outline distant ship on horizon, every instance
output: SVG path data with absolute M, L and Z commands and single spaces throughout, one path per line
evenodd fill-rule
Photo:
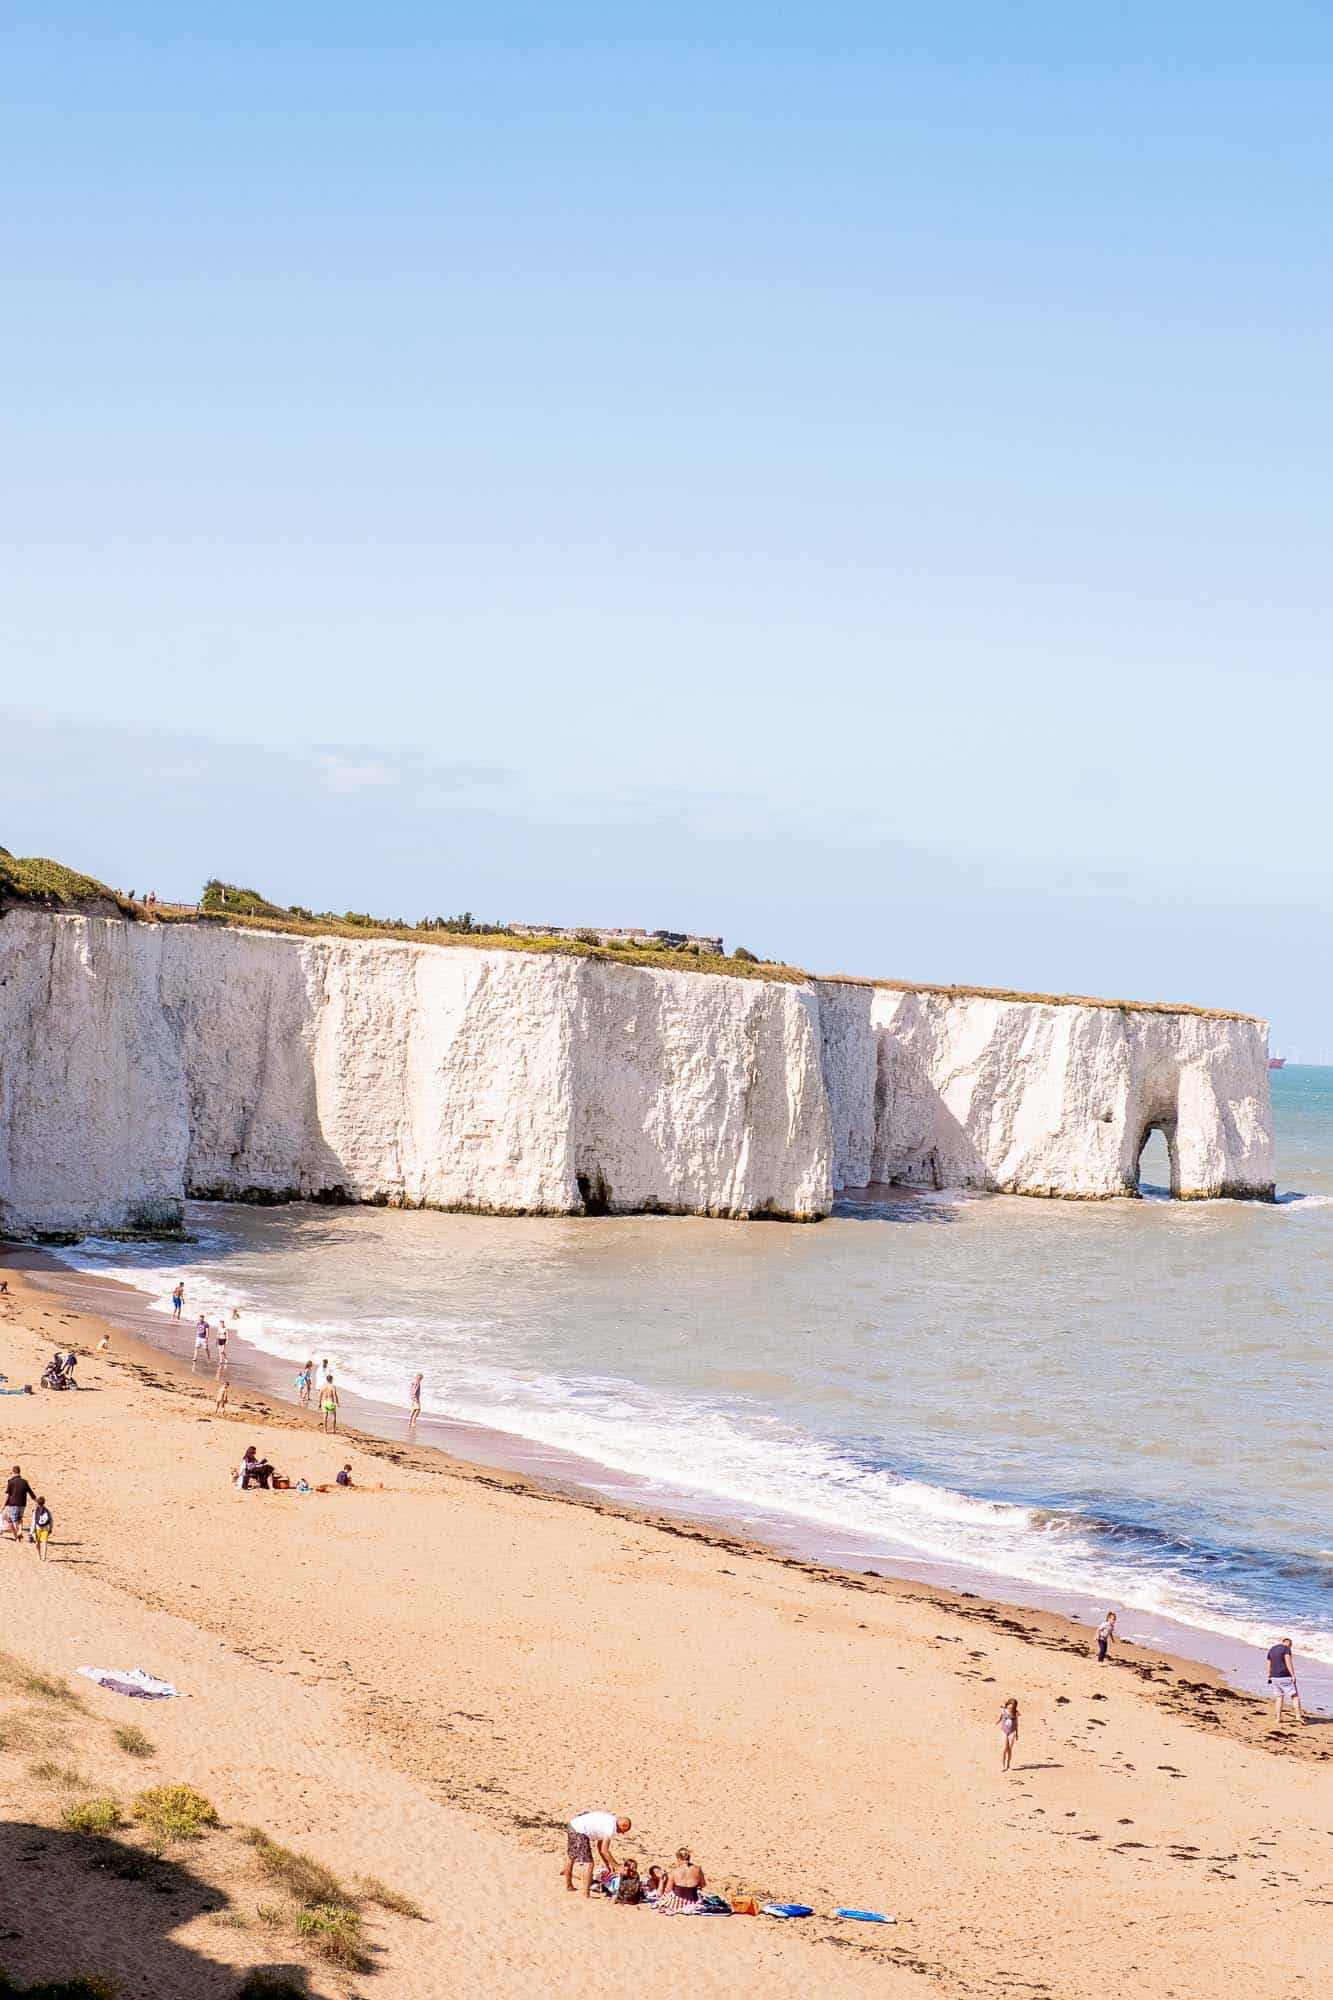
M 1271 1056 L 1268 1060 L 1268 1068 L 1270 1071 L 1281 1070 L 1285 1067 L 1287 1058 L 1280 1056 Z

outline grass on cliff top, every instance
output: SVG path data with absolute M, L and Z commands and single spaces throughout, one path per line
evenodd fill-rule
M 1259 1021 L 1260 1017 L 1233 1009 L 1215 1008 L 1195 1004 L 1108 998 L 1075 994 L 1056 994 L 992 988 L 970 985 L 915 982 L 891 978 L 869 978 L 853 975 L 814 975 L 823 983 L 847 985 L 923 994 L 946 999 L 977 998 L 1009 1002 L 1055 1006 L 1072 1006 L 1232 1020 Z
M 229 926 L 308 937 L 330 936 L 357 940 L 390 939 L 432 948 L 463 947 L 504 950 L 523 954 L 589 958 L 608 963 L 637 965 L 662 970 L 715 974 L 785 983 L 803 983 L 809 976 L 801 969 L 774 963 L 752 962 L 733 958 L 635 946 L 585 944 L 573 939 L 517 937 L 503 932 L 451 933 L 404 924 L 365 922 L 350 923 L 334 918 L 308 918 L 287 912 L 274 915 L 203 911 L 202 916 L 190 909 L 166 907 L 159 914 L 165 922 L 223 921 Z
M 963 984 L 943 984 L 851 975 L 817 975 L 782 963 L 629 944 L 587 943 L 567 938 L 532 938 L 481 929 L 453 931 L 357 916 L 353 920 L 275 905 L 256 891 L 214 880 L 207 883 L 200 906 L 157 905 L 158 920 L 173 923 L 214 923 L 304 937 L 330 936 L 357 940 L 388 939 L 445 949 L 459 946 L 510 951 L 530 955 L 587 958 L 606 963 L 800 985 L 816 978 L 832 983 L 931 995 L 947 999 L 977 998 L 1049 1006 L 1076 1006 L 1222 1019 L 1255 1021 L 1258 1017 L 1235 1010 L 1190 1004 L 1022 991 Z M 110 904 L 132 918 L 142 914 L 135 906 L 95 879 L 45 859 L 19 860 L 0 847 L 0 909 L 14 902 L 52 908 Z
M 17 903 L 49 908 L 75 908 L 95 904 L 110 904 L 128 916 L 133 914 L 132 906 L 112 889 L 95 879 L 43 857 L 19 858 L 0 847 L 0 904 Z

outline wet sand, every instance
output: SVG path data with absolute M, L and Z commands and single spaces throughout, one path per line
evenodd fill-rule
M 1333 1896 L 1333 1726 L 1271 1733 L 1269 1709 L 1193 1663 L 1129 1646 L 1104 1670 L 1090 1658 L 1088 1632 L 1060 1617 L 801 1561 L 722 1530 L 618 1507 L 538 1474 L 503 1473 L 352 1431 L 330 1441 L 259 1386 L 235 1385 L 229 1418 L 212 1416 L 213 1382 L 117 1330 L 109 1357 L 92 1354 L 103 1327 L 24 1279 L 25 1252 L 0 1259 L 13 1293 L 0 1307 L 5 1372 L 34 1382 L 56 1337 L 81 1352 L 82 1392 L 7 1399 L 9 1442 L 56 1509 L 57 1542 L 45 1573 L 25 1549 L 9 1549 L 13 1650 L 59 1677 L 91 1655 L 164 1673 L 191 1694 L 150 1717 L 171 1738 L 172 1772 L 210 1787 L 227 1819 L 263 1819 L 277 1837 L 402 1884 L 433 1918 L 398 1937 L 374 1990 L 409 2000 L 479 1981 L 503 1996 L 608 1984 L 660 1994 L 1102 1994 L 1110 1977 L 1150 2000 L 1211 2000 L 1238 1985 L 1317 1993 Z M 557 1851 L 564 1818 L 593 1804 L 632 1815 L 631 1850 L 647 1860 L 688 1840 L 722 1889 L 805 1900 L 818 1914 L 802 1926 L 739 1919 L 702 1926 L 578 1903 L 559 1889 Z M 350 1457 L 357 1487 L 325 1495 L 236 1493 L 226 1476 L 252 1438 L 285 1470 L 323 1481 Z M 1020 1698 L 1023 1726 L 1013 1773 L 1001 1778 L 995 1712 L 1007 1694 Z M 186 1940 L 213 1963 L 244 1964 L 243 1945 L 203 1922 Z M 893 1912 L 897 1927 L 872 1930 L 832 1916 L 841 1904 Z M 5 1952 L 16 1972 L 36 1972 L 40 1925 Z

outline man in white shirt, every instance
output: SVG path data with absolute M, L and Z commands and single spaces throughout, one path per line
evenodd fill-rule
M 627 1834 L 631 1828 L 631 1819 L 605 1811 L 583 1812 L 571 1820 L 567 1829 L 566 1852 L 563 1874 L 566 1890 L 574 1890 L 573 1871 L 576 1865 L 583 1869 L 583 1894 L 589 1897 L 594 1872 L 593 1849 L 595 1844 L 602 1866 L 616 1874 L 617 1865 L 609 1844 L 612 1836 Z

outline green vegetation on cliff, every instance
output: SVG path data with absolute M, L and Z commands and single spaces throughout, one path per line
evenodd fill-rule
M 580 938 L 515 936 L 498 923 L 491 925 L 473 918 L 471 911 L 452 917 L 429 917 L 412 924 L 401 918 L 384 919 L 360 912 L 315 912 L 302 906 L 283 907 L 270 902 L 254 890 L 210 879 L 197 912 L 181 905 L 159 908 L 164 921 L 189 921 L 198 915 L 239 927 L 298 935 L 391 939 L 444 948 L 463 945 L 541 955 L 594 958 L 604 962 L 641 965 L 661 969 L 722 974 L 797 984 L 809 976 L 797 968 L 762 962 L 743 951 L 733 957 L 707 954 L 690 949 L 675 950 L 652 943 L 600 944 L 591 932 Z
M 131 904 L 114 890 L 97 880 L 43 857 L 19 858 L 0 847 L 0 904 L 19 903 L 51 908 L 85 908 L 91 905 L 111 905 L 125 914 L 134 914 Z
M 463 945 L 538 955 L 585 957 L 607 962 L 798 984 L 817 977 L 829 982 L 915 993 L 945 1000 L 979 998 L 1039 1005 L 1076 1006 L 1247 1020 L 1257 1018 L 1239 1012 L 1184 1003 L 1151 1002 L 987 988 L 979 986 L 838 975 L 816 975 L 781 963 L 761 960 L 739 945 L 731 956 L 708 954 L 696 948 L 678 950 L 653 942 L 602 944 L 589 932 L 575 938 L 516 936 L 500 925 L 487 925 L 466 912 L 459 916 L 423 918 L 415 923 L 350 911 L 340 914 L 272 903 L 257 891 L 209 878 L 198 906 L 158 903 L 151 912 L 90 877 L 45 859 L 17 859 L 0 847 L 0 914 L 12 903 L 70 909 L 117 910 L 131 918 L 149 916 L 166 923 L 222 922 L 231 926 L 308 937 L 326 936 L 389 939 L 441 948 Z

